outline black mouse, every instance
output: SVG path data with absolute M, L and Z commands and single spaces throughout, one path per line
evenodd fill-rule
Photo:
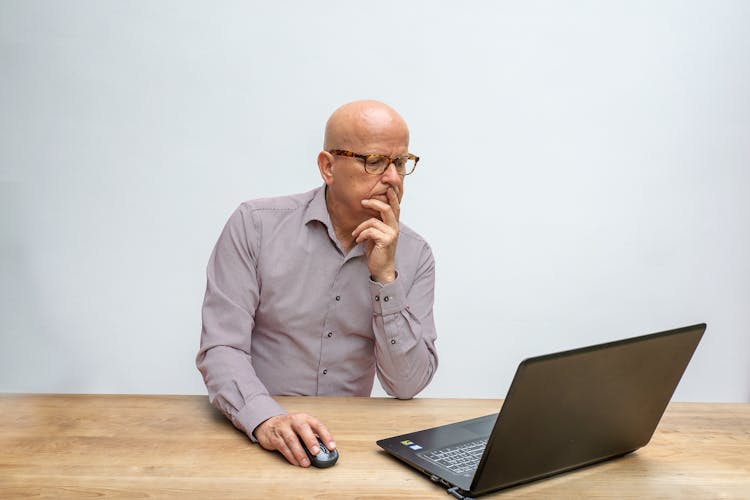
M 325 468 L 333 466 L 337 462 L 339 455 L 337 450 L 329 450 L 324 444 L 320 437 L 317 437 L 320 450 L 317 455 L 313 455 L 307 448 L 302 440 L 300 441 L 305 451 L 309 458 L 312 465 L 318 468 Z

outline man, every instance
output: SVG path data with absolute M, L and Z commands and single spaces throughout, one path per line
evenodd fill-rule
M 230 217 L 214 249 L 207 268 L 207 287 L 204 301 L 201 346 L 196 362 L 206 384 L 211 403 L 229 418 L 233 424 L 266 449 L 279 451 L 291 464 L 307 467 L 310 463 L 299 440 L 317 455 L 316 433 L 329 448 L 335 449 L 334 437 L 321 421 L 305 413 L 287 414 L 270 395 L 311 395 L 370 396 L 375 373 L 388 394 L 401 399 L 411 398 L 429 383 L 437 367 L 433 313 L 434 283 L 434 261 L 429 245 L 417 234 L 400 222 L 400 204 L 404 190 L 404 177 L 415 169 L 418 158 L 408 152 L 409 132 L 405 122 L 395 110 L 378 101 L 358 101 L 344 105 L 334 112 L 326 124 L 324 149 L 316 157 L 324 185 L 308 193 L 244 202 Z

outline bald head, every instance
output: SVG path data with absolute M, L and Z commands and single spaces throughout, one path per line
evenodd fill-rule
M 339 149 L 349 150 L 362 148 L 387 136 L 391 137 L 395 134 L 403 137 L 404 144 L 408 147 L 409 135 L 408 128 L 402 117 L 391 107 L 381 102 L 372 100 L 364 100 L 347 103 L 338 108 L 331 116 L 326 124 L 324 146 L 324 150 Z M 361 151 L 366 153 L 371 151 Z

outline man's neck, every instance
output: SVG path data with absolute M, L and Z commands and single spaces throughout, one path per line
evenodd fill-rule
M 345 254 L 348 254 L 350 250 L 356 246 L 355 238 L 351 235 L 358 224 L 356 221 L 349 220 L 340 213 L 337 206 L 329 201 L 328 195 L 326 197 L 326 206 L 333 229 L 333 231 L 339 243 Z
M 333 225 L 334 233 L 345 255 L 349 253 L 356 245 L 355 238 L 351 235 L 351 231 L 339 230 L 335 224 Z

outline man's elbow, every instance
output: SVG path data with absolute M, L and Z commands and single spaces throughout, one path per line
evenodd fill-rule
M 413 379 L 408 379 L 399 384 L 393 384 L 390 388 L 389 394 L 399 400 L 407 400 L 412 399 L 428 385 L 432 378 L 432 373 L 423 380 L 415 385 Z
M 402 400 L 407 400 L 412 399 L 418 394 L 419 390 L 402 391 L 398 390 L 400 391 L 394 391 L 391 395 L 397 399 Z

